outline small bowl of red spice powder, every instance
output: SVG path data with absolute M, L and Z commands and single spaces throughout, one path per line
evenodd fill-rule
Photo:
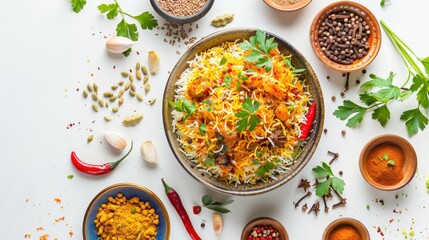
M 215 0 L 195 0 L 191 1 L 187 0 L 150 0 L 150 2 L 155 11 L 162 17 L 171 23 L 180 24 L 190 23 L 196 21 L 204 16 L 211 8 Z
M 272 218 L 266 217 L 260 217 L 250 221 L 244 228 L 241 235 L 241 240 L 289 240 L 287 232 L 284 226 L 278 221 Z
M 417 155 L 412 145 L 405 139 L 399 136 L 391 134 L 384 134 L 376 137 L 367 143 L 364 147 L 360 155 L 359 164 L 360 170 L 365 180 L 372 186 L 378 189 L 390 191 L 400 189 L 411 181 L 415 174 L 417 167 Z
M 265 3 L 271 7 L 277 10 L 288 12 L 289 11 L 295 11 L 305 7 L 306 6 L 312 1 L 310 0 L 264 0 Z
M 334 221 L 327 226 L 323 234 L 322 240 L 370 240 L 370 237 L 367 228 L 359 221 L 353 218 L 341 218 Z

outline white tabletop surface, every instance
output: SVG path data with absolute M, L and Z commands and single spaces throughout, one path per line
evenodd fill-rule
M 263 29 L 283 37 L 299 50 L 308 60 L 315 70 L 323 90 L 326 111 L 325 124 L 328 133 L 323 134 L 319 145 L 310 162 L 293 180 L 275 190 L 261 195 L 248 197 L 228 196 L 212 191 L 188 175 L 173 156 L 163 131 L 161 107 L 163 91 L 171 69 L 180 57 L 176 52 L 184 53 L 188 47 L 183 44 L 172 46 L 164 42 L 165 30 L 139 30 L 140 40 L 129 57 L 116 56 L 106 53 L 105 40 L 114 35 L 118 20 L 108 20 L 98 12 L 97 6 L 105 1 L 89 1 L 83 11 L 77 14 L 72 11 L 69 1 L 48 0 L 34 1 L 15 0 L 4 2 L 1 16 L 0 65 L 1 91 L 0 144 L 2 152 L 0 172 L 0 239 L 37 239 L 47 233 L 50 239 L 82 239 L 82 222 L 85 210 L 92 198 L 102 189 L 112 184 L 126 182 L 140 184 L 152 190 L 162 199 L 168 210 L 171 221 L 171 239 L 189 239 L 180 219 L 165 195 L 160 179 L 164 177 L 179 193 L 197 231 L 203 239 L 238 239 L 245 224 L 253 218 L 264 216 L 276 218 L 284 224 L 292 240 L 320 239 L 325 227 L 332 221 L 341 217 L 354 217 L 365 224 L 373 239 L 402 239 L 413 230 L 415 239 L 429 239 L 427 220 L 429 195 L 426 191 L 425 182 L 429 172 L 427 155 L 428 129 L 410 138 L 398 116 L 405 110 L 416 105 L 414 99 L 405 102 L 391 104 L 392 118 L 384 129 L 367 115 L 360 126 L 352 129 L 346 127 L 344 123 L 331 114 L 343 100 L 340 95 L 345 81 L 340 73 L 330 70 L 321 63 L 312 51 L 309 40 L 309 30 L 312 19 L 322 8 L 333 0 L 316 0 L 300 11 L 289 13 L 273 10 L 261 0 L 217 0 L 208 14 L 196 23 L 200 26 L 189 34 L 197 39 L 219 30 L 209 25 L 214 17 L 227 13 L 235 14 L 235 20 L 225 28 L 245 27 Z M 407 138 L 413 145 L 419 158 L 417 175 L 407 186 L 398 191 L 384 192 L 374 189 L 365 182 L 358 169 L 358 157 L 364 144 L 374 137 L 384 133 L 393 133 Z M 152 89 L 149 95 L 159 100 L 151 107 L 130 99 L 110 123 L 103 120 L 106 110 L 96 113 L 91 110 L 91 100 L 82 98 L 82 91 L 88 82 L 97 83 L 104 90 L 120 79 L 120 72 L 134 67 L 137 61 L 147 65 L 147 53 L 151 50 L 157 51 L 161 59 L 161 66 L 158 74 L 150 78 Z M 333 166 L 335 171 L 343 171 L 346 184 L 344 195 L 347 199 L 347 205 L 316 216 L 294 208 L 292 203 L 304 194 L 297 186 L 301 178 L 313 179 L 311 169 L 323 161 L 329 161 L 328 149 L 341 155 Z M 394 1 L 383 8 L 379 6 L 379 0 L 358 0 L 372 11 L 378 19 L 383 19 L 422 57 L 429 55 L 427 44 L 428 34 L 425 19 L 429 5 L 428 0 Z M 86 161 L 102 163 L 116 159 L 121 153 L 113 152 L 102 136 L 104 131 L 118 132 L 128 140 L 133 140 L 136 147 L 129 157 L 110 174 L 100 177 L 92 177 L 77 171 L 70 162 L 70 152 L 74 150 Z M 351 87 L 344 99 L 358 100 L 358 88 L 354 80 L 359 79 L 363 82 L 369 79 L 369 72 L 386 77 L 391 70 L 397 73 L 396 81 L 402 82 L 408 73 L 385 34 L 379 55 L 367 69 L 367 75 L 357 71 L 351 75 Z M 232 213 L 224 215 L 224 228 L 222 234 L 215 234 L 211 226 L 211 212 L 206 209 L 199 215 L 192 214 L 192 206 L 199 203 L 203 194 L 210 194 L 220 200 L 233 199 Z M 151 168 L 140 159 L 139 146 L 144 140 L 151 140 L 156 144 L 160 161 L 157 167 Z M 163 24 L 164 20 L 156 14 L 148 1 L 120 1 L 123 8 L 136 15 L 148 9 Z M 135 127 L 123 127 L 120 122 L 124 116 L 132 114 L 134 110 L 145 113 L 143 121 Z M 314 195 L 306 201 L 309 205 L 321 200 Z M 89 134 L 94 134 L 94 141 L 87 145 L 86 139 Z M 345 136 L 340 135 L 343 128 L 348 132 Z M 207 223 L 204 229 L 199 226 L 203 222 Z M 379 226 L 384 236 L 376 231 Z M 330 96 L 337 96 L 334 103 Z

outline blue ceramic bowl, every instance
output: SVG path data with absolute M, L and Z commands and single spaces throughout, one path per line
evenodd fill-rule
M 137 196 L 142 201 L 149 202 L 151 206 L 155 209 L 155 213 L 159 215 L 159 224 L 157 228 L 158 234 L 157 232 L 156 240 L 165 240 L 169 239 L 170 231 L 170 222 L 168 213 L 164 205 L 160 199 L 153 192 L 146 188 L 135 184 L 125 183 L 118 184 L 112 185 L 104 189 L 96 195 L 89 205 L 86 211 L 83 222 L 83 240 L 97 240 L 99 236 L 97 234 L 97 230 L 94 221 L 96 219 L 96 215 L 101 204 L 107 203 L 110 196 L 115 197 L 118 193 L 122 193 L 127 199 Z

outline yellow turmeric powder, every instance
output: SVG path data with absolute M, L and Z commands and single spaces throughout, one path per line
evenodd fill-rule
M 121 239 L 126 240 L 147 240 L 155 240 L 157 233 L 157 226 L 159 223 L 159 216 L 156 214 L 154 209 L 150 206 L 149 202 L 140 201 L 140 199 L 135 196 L 129 199 L 119 192 L 116 197 L 108 197 L 108 203 L 102 204 L 97 213 L 94 222 L 98 231 L 99 239 L 110 240 L 117 240 Z

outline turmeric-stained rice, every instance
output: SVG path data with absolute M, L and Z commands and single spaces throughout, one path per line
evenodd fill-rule
M 101 205 L 94 221 L 97 229 L 97 233 L 99 236 L 99 240 L 142 240 L 146 239 L 150 240 L 154 240 L 157 234 L 157 227 L 159 223 L 159 216 L 148 202 L 140 201 L 140 199 L 135 196 L 129 199 L 119 192 L 116 197 L 108 197 L 108 202 Z

